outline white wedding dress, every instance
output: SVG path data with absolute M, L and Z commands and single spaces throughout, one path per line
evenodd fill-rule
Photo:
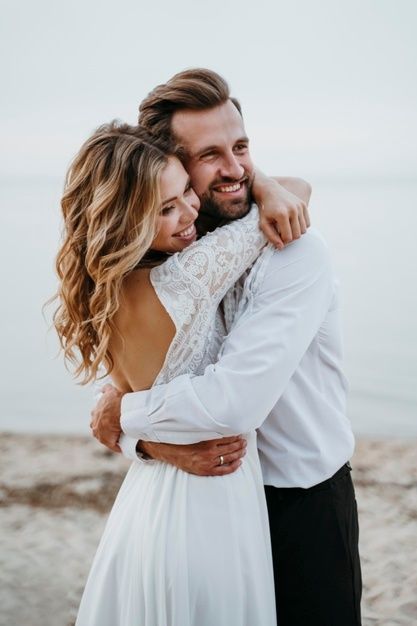
M 262 478 L 256 443 L 256 432 L 247 434 L 248 448 L 241 467 L 233 474 L 221 477 L 198 477 L 159 461 L 133 462 L 116 498 L 90 572 L 79 610 L 76 626 L 276 626 L 273 574 L 268 523 Z M 201 374 L 207 365 L 216 361 L 226 330 L 218 309 L 220 301 L 240 276 L 255 260 L 266 242 L 258 227 L 258 212 L 253 208 L 248 216 L 216 230 L 151 270 L 151 281 L 160 300 L 175 323 L 176 333 L 161 370 L 154 384 L 162 383 L 184 373 Z M 206 439 L 220 435 L 208 432 Z

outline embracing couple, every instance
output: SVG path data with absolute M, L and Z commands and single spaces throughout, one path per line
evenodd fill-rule
M 76 371 L 86 382 L 110 375 L 92 415 L 92 432 L 102 443 L 134 460 L 114 503 L 89 576 L 79 610 L 76 626 L 275 626 L 359 626 L 361 589 L 357 513 L 349 462 L 355 444 L 345 410 L 346 385 L 342 370 L 339 291 L 327 248 L 319 232 L 308 228 L 309 185 L 298 179 L 269 179 L 253 168 L 239 102 L 230 96 L 228 84 L 213 71 L 199 69 L 182 72 L 152 91 L 140 106 L 139 127 L 113 123 L 100 127 L 82 147 L 68 173 L 62 204 L 65 224 L 64 241 L 56 262 L 61 283 L 55 322 L 66 356 L 77 363 Z

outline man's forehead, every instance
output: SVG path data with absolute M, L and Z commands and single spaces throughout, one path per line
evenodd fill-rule
M 173 133 L 179 142 L 190 152 L 194 154 L 210 146 L 220 146 L 246 138 L 243 120 L 240 114 L 231 101 L 225 103 L 211 109 L 201 110 L 184 110 L 174 113 L 172 120 L 172 129 Z

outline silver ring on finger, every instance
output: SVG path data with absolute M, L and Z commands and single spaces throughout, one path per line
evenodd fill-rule
M 222 455 L 220 455 L 219 460 L 219 464 L 221 467 L 224 463 L 224 456 Z

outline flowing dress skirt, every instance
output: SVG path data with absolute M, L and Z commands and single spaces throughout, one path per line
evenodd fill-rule
M 248 436 L 248 451 L 240 468 L 233 474 L 222 477 L 200 477 L 191 475 L 162 462 L 134 462 L 127 473 L 111 512 L 91 569 L 80 607 L 76 626 L 272 626 L 276 625 L 273 576 L 268 523 L 261 472 L 256 447 L 256 434 L 251 432 Z

